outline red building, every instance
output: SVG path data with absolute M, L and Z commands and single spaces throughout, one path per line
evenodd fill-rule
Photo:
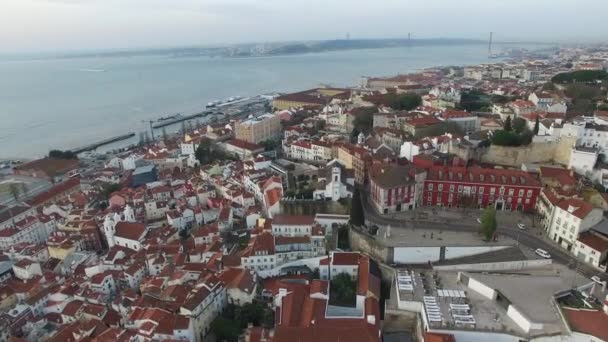
M 493 206 L 498 210 L 523 211 L 532 211 L 535 207 L 536 201 L 541 189 L 541 184 L 533 175 L 519 170 L 494 169 L 475 167 L 435 167 L 429 169 L 424 185 L 422 205 L 432 206 L 484 208 L 488 206 Z
M 417 197 L 416 180 L 421 181 L 424 173 L 417 173 L 416 169 L 411 165 L 407 166 L 403 166 L 391 164 L 378 164 L 370 166 L 369 177 L 370 191 L 372 202 L 379 213 L 386 214 L 390 212 L 396 212 L 410 210 L 415 208 L 417 203 Z

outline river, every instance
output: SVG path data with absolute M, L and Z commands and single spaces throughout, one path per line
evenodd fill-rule
M 270 92 L 287 92 L 307 89 L 323 84 L 335 86 L 358 85 L 362 76 L 389 76 L 399 73 L 413 72 L 423 68 L 445 65 L 464 65 L 491 62 L 487 57 L 487 47 L 483 45 L 449 45 L 341 51 L 299 55 L 250 58 L 173 57 L 169 55 L 141 55 L 129 57 L 116 57 L 106 56 L 66 59 L 0 60 L 0 158 L 31 158 L 44 155 L 51 149 L 75 148 L 101 139 L 131 131 L 139 132 L 145 130 L 150 120 L 178 112 L 185 113 L 200 112 L 209 101 L 238 96 L 253 96 Z

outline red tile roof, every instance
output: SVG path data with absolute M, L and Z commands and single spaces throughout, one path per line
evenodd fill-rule
M 116 229 L 115 236 L 120 237 L 125 239 L 138 241 L 144 236 L 146 229 L 146 225 L 142 223 L 128 222 L 123 221 L 117 223 L 115 229 Z
M 568 308 L 563 308 L 563 312 L 572 330 L 580 332 L 594 336 L 603 340 L 608 341 L 608 315 L 601 311 L 580 310 Z
M 263 147 L 257 144 L 251 143 L 243 140 L 237 139 L 233 139 L 225 143 L 242 149 L 244 149 L 250 151 L 250 152 L 263 150 Z
M 424 337 L 424 341 L 427 342 L 456 342 L 455 336 L 451 334 L 436 333 L 426 332 Z
M 266 191 L 264 194 L 266 201 L 267 206 L 270 207 L 274 206 L 276 203 L 280 201 L 283 195 L 282 189 L 280 188 L 273 188 L 273 189 Z
M 76 187 L 80 186 L 80 177 L 72 177 L 66 181 L 56 185 L 47 190 L 43 192 L 38 194 L 26 202 L 30 205 L 35 206 L 40 205 Z
M 278 225 L 299 225 L 312 226 L 314 222 L 314 216 L 296 215 L 278 215 L 273 218 L 272 223 Z
M 581 232 L 578 238 L 578 241 L 585 245 L 590 247 L 595 250 L 601 253 L 608 250 L 608 239 L 599 236 L 589 231 Z
M 430 117 L 414 118 L 410 119 L 406 121 L 406 124 L 416 127 L 423 127 L 441 123 L 441 120 L 438 119 L 434 117 Z
M 560 168 L 547 167 L 541 166 L 540 169 L 540 174 L 541 178 L 551 178 L 556 180 L 559 184 L 564 185 L 575 185 L 576 181 L 571 170 Z
M 359 260 L 360 254 L 358 253 L 342 252 L 344 253 L 337 252 L 333 254 L 332 266 L 333 265 L 338 265 L 342 266 L 351 265 L 359 265 Z
M 444 112 L 441 115 L 442 118 L 447 119 L 464 118 L 473 116 L 468 112 L 459 110 L 449 109 Z
M 488 184 L 511 185 L 534 187 L 541 187 L 540 182 L 532 175 L 526 172 L 518 170 L 496 169 L 476 167 L 444 167 L 434 166 L 428 170 L 427 180 L 440 181 L 471 182 Z
M 583 200 L 575 198 L 568 198 L 561 201 L 557 204 L 560 208 L 581 219 L 583 219 L 593 210 L 593 206 L 587 202 Z

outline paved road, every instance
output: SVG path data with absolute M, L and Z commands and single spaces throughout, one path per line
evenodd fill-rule
M 403 215 L 380 215 L 372 205 L 370 197 L 364 195 L 363 206 L 366 220 L 369 224 L 384 225 L 391 225 L 392 228 L 410 228 L 418 226 L 422 226 L 426 229 L 434 230 L 455 231 L 472 232 L 478 230 L 478 225 L 474 216 L 468 218 L 464 217 L 442 218 L 441 215 L 421 215 L 414 213 Z M 507 224 L 498 225 L 497 233 L 517 241 L 521 244 L 532 249 L 540 248 L 545 250 L 550 253 L 554 262 L 566 265 L 572 268 L 577 268 L 579 272 L 588 278 L 597 274 L 603 281 L 608 281 L 608 274 L 604 273 L 576 259 L 572 255 L 550 240 L 542 235 L 538 229 L 520 230 L 516 228 L 516 224 L 510 222 Z

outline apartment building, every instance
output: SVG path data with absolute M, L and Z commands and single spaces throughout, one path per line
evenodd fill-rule
M 250 118 L 244 121 L 236 123 L 235 128 L 235 135 L 236 139 L 255 144 L 268 140 L 276 140 L 280 138 L 281 132 L 280 117 L 273 114 L 264 114 L 255 118 Z

